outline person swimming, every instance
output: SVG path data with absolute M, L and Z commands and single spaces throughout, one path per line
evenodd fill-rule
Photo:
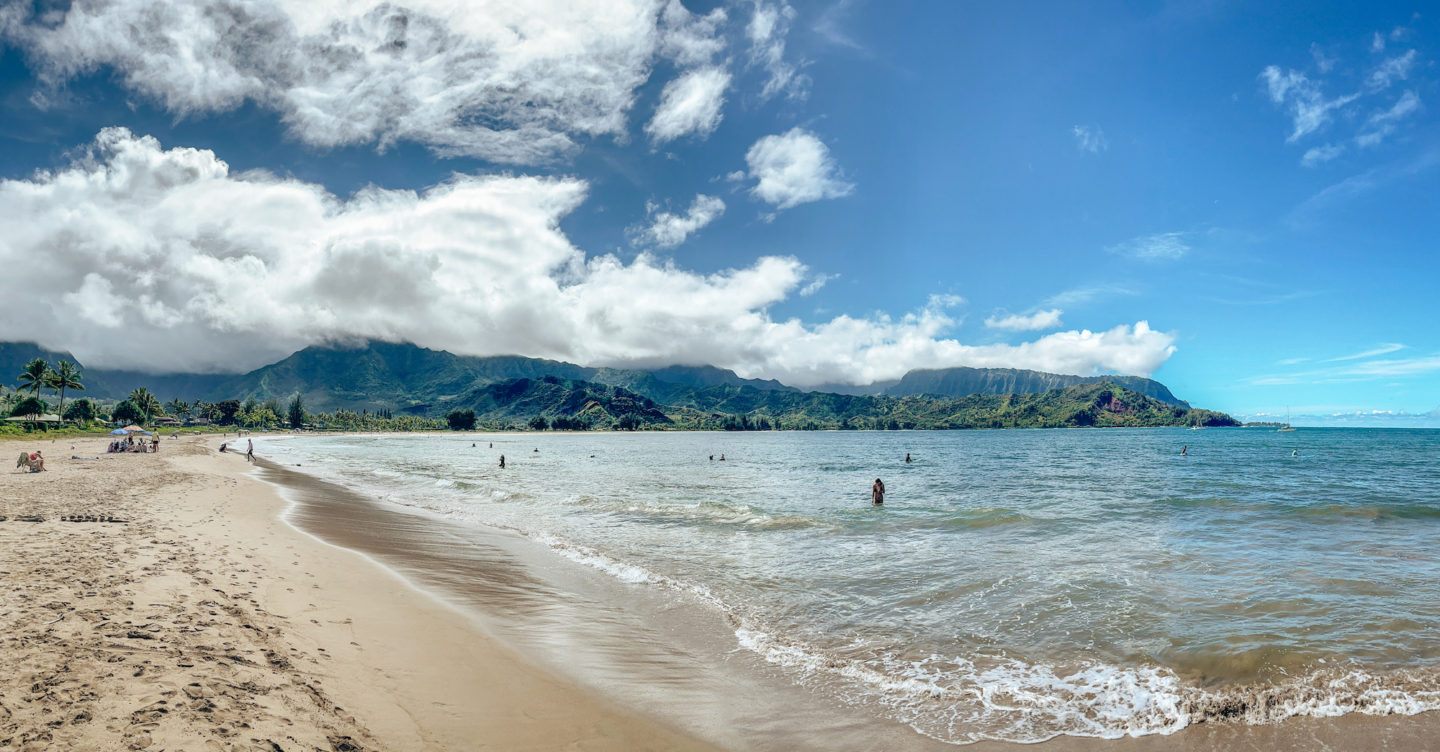
M 877 506 L 883 505 L 885 490 L 883 482 L 880 478 L 876 478 L 872 488 L 872 505 Z
M 1299 458 L 1300 454 L 1297 447 L 1297 449 L 1292 450 L 1292 458 Z
M 725 461 L 725 455 L 722 453 L 719 458 L 719 461 Z

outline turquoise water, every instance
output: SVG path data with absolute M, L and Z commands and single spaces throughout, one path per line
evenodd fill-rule
M 512 530 L 633 587 L 655 589 L 725 614 L 735 645 L 766 660 L 797 685 L 846 705 L 864 705 L 946 742 L 991 738 L 1033 742 L 1061 734 L 1109 737 L 1169 732 L 1200 721 L 1264 722 L 1295 715 L 1421 712 L 1440 702 L 1440 430 L 1156 430 L 620 434 L 456 434 L 374 437 L 306 437 L 265 442 L 261 451 L 395 504 L 422 508 L 456 523 Z M 889 490 L 884 507 L 871 507 L 868 488 L 878 475 Z

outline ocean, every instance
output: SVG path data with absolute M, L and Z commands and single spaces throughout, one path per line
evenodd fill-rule
M 1129 429 L 938 432 L 589 433 L 302 436 L 257 440 L 257 455 L 341 486 L 415 521 L 411 535 L 444 539 L 443 556 L 409 562 L 408 577 L 455 586 L 510 572 L 472 604 L 508 621 L 494 628 L 547 652 L 553 664 L 608 684 L 629 682 L 639 705 L 660 706 L 720 682 L 757 705 L 790 695 L 798 707 L 836 709 L 835 717 L 880 717 L 942 742 L 1039 741 L 1063 734 L 1109 738 L 1171 733 L 1200 722 L 1265 723 L 1293 716 L 1415 713 L 1440 705 L 1440 431 L 1363 429 Z M 485 563 L 458 575 L 445 561 L 485 550 Z M 870 486 L 878 476 L 888 488 L 883 508 L 870 505 Z M 690 681 L 655 680 L 701 662 Z

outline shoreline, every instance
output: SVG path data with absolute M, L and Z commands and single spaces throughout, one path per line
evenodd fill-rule
M 212 452 L 220 437 L 166 439 L 159 454 L 115 456 L 91 461 L 63 459 L 57 440 L 45 474 L 6 473 L 0 487 L 0 567 L 15 597 L 0 605 L 0 659 L 13 669 L 0 679 L 0 743 L 20 748 L 190 748 L 247 749 L 270 742 L 284 749 L 629 749 L 786 748 L 782 738 L 807 734 L 804 717 L 777 720 L 769 744 L 724 737 L 723 728 L 687 732 L 671 719 L 635 710 L 630 698 L 588 686 L 540 666 L 493 635 L 466 612 L 510 598 L 518 608 L 550 609 L 556 593 L 536 590 L 515 571 L 498 572 L 494 596 L 461 606 L 386 561 L 308 531 L 289 517 L 301 508 L 242 461 Z M 1255 749 L 1422 749 L 1432 747 L 1440 716 L 1434 714 L 1294 719 L 1273 725 L 1203 724 L 1173 734 L 1115 739 L 1060 737 L 1041 743 L 1046 750 Z M 849 749 L 945 749 L 957 746 L 919 736 L 881 734 L 890 744 L 874 743 L 876 729 L 858 718 Z M 64 523 L 58 517 L 84 512 L 114 514 L 128 523 Z M 90 456 L 109 439 L 74 439 L 75 455 Z M 1014 750 L 1014 743 L 979 742 L 961 749 Z M 0 447 L 14 452 L 35 442 L 4 441 Z M 41 514 L 44 522 L 16 522 L 21 514 Z
M 0 679 L 0 744 L 19 749 L 446 749 L 712 750 L 716 748 L 539 669 L 488 637 L 456 610 L 354 552 L 323 543 L 282 521 L 288 503 L 268 485 L 249 476 L 250 465 L 211 451 L 208 441 L 165 440 L 159 453 L 104 456 L 105 439 L 65 441 L 89 461 L 61 459 L 60 443 L 46 445 L 48 473 L 6 473 L 0 483 L 0 567 L 13 594 L 0 607 L 0 658 L 9 669 Z M 70 523 L 60 517 L 87 510 L 111 513 L 125 523 Z M 35 443 L 6 441 L 0 447 L 14 453 Z M 16 515 L 43 516 L 43 522 L 16 522 Z

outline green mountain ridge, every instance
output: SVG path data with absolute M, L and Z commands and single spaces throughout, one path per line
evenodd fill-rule
M 1175 425 L 1196 419 L 1189 407 L 1158 382 L 1136 376 L 1082 377 L 1012 369 L 951 368 L 912 371 L 898 381 L 872 385 L 873 394 L 803 391 L 772 380 L 745 379 L 728 370 L 710 366 L 670 366 L 651 370 L 595 367 L 519 356 L 466 357 L 412 345 L 371 341 L 355 345 L 313 346 L 246 374 L 156 374 L 100 369 L 85 369 L 86 397 L 120 400 L 136 386 L 146 386 L 163 400 L 287 400 L 298 393 L 310 412 L 351 411 L 390 412 L 434 419 L 456 409 L 473 409 L 482 422 L 498 423 L 541 415 L 579 419 L 601 427 L 622 417 L 656 427 L 731 427 L 736 419 L 752 417 L 788 427 L 943 427 L 1006 427 L 1027 425 L 1107 425 L 1106 409 L 1093 412 L 1098 423 L 1087 423 L 1089 391 L 1070 391 L 1082 386 L 1111 390 L 1125 406 L 1137 406 L 1144 417 L 1124 424 Z M 75 360 L 67 354 L 18 343 L 0 343 L 0 367 L 15 373 L 32 357 Z M 1060 403 L 1046 396 L 1057 392 L 1067 395 Z
M 752 387 L 715 386 L 692 390 L 686 403 L 663 405 L 622 387 L 552 377 L 514 379 L 483 386 L 440 406 L 442 410 L 472 409 L 482 424 L 519 425 L 538 415 L 550 419 L 580 419 L 592 426 L 605 426 L 628 416 L 646 428 L 705 430 L 754 428 L 805 429 L 955 429 L 1079 427 L 1235 426 L 1239 422 L 1222 413 L 1168 404 L 1113 383 L 1087 383 L 1036 394 L 984 395 L 944 398 L 922 395 L 849 395 L 761 390 Z

